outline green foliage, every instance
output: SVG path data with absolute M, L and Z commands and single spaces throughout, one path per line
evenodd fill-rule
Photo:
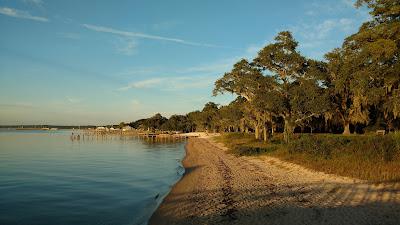
M 233 153 L 237 155 L 242 156 L 258 155 L 267 153 L 275 151 L 277 148 L 276 146 L 258 147 L 251 147 L 245 146 L 241 146 L 232 150 Z
M 277 155 L 283 158 L 306 166 L 314 169 L 336 174 L 364 179 L 373 181 L 396 180 L 400 179 L 400 174 L 397 172 L 400 168 L 400 141 L 399 137 L 394 135 L 378 136 L 373 135 L 357 136 L 325 135 L 306 135 L 294 141 L 288 146 L 287 151 L 282 152 Z
M 222 78 L 218 79 L 215 83 L 215 87 L 213 91 L 213 95 L 215 96 L 219 93 L 229 92 L 235 94 L 244 98 L 248 101 L 251 101 L 254 97 L 254 92 L 258 89 L 259 85 L 258 80 L 263 78 L 260 70 L 253 66 L 246 60 L 242 59 L 234 65 L 232 71 L 224 74 Z
M 288 152 L 291 154 L 304 153 L 320 157 L 326 159 L 330 159 L 342 154 L 353 154 L 359 156 L 363 160 L 374 162 L 388 162 L 393 161 L 396 156 L 400 153 L 399 143 L 394 136 L 387 135 L 385 136 L 351 136 L 329 135 L 302 135 L 300 139 L 295 140 L 288 145 Z
M 217 131 L 218 127 L 218 123 L 217 123 L 219 115 L 218 110 L 218 105 L 212 102 L 207 102 L 209 103 L 206 103 L 200 115 L 201 116 L 202 126 L 208 131 Z
M 397 0 L 357 0 L 356 5 L 358 7 L 362 6 L 362 5 L 366 4 L 368 8 L 372 9 L 373 10 L 369 13 L 376 19 L 374 20 L 383 21 L 387 21 L 387 20 L 391 21 L 397 19 L 399 19 L 400 15 L 400 2 Z
M 242 99 L 239 98 L 234 101 L 229 104 L 230 105 L 220 107 L 218 112 L 219 114 L 219 121 L 216 121 L 216 122 L 220 128 L 221 133 L 222 132 L 228 131 L 237 131 L 240 127 L 240 120 L 243 118 L 244 114 L 242 107 Z
M 238 124 L 237 120 L 241 119 L 241 111 L 236 109 L 237 103 L 232 103 L 232 105 L 223 107 L 221 110 L 216 103 L 208 102 L 204 107 L 202 111 L 197 111 L 191 112 L 186 115 L 173 115 L 168 119 L 164 117 L 158 113 L 151 117 L 150 118 L 142 119 L 130 123 L 129 125 L 136 129 L 149 130 L 177 131 L 183 132 L 202 131 L 210 131 L 214 132 L 219 131 L 219 129 L 222 125 L 226 125 L 227 123 Z M 223 115 L 225 119 L 221 119 L 221 115 Z
M 368 122 L 368 103 L 367 98 L 364 97 L 365 95 L 366 88 L 360 85 L 360 80 L 357 76 L 357 72 L 359 68 L 355 66 L 354 60 L 349 52 L 344 49 L 335 49 L 324 57 L 328 60 L 328 91 L 329 92 L 332 106 L 331 111 L 332 114 L 336 115 L 336 119 L 342 123 L 344 127 L 348 126 L 351 123 L 364 123 Z M 350 130 L 344 130 L 345 134 Z
M 117 126 L 121 129 L 125 126 L 127 125 L 123 122 L 122 122 Z
M 305 58 L 298 49 L 298 43 L 290 31 L 279 32 L 274 41 L 261 49 L 256 57 L 250 61 L 243 59 L 234 64 L 232 69 L 215 82 L 213 96 L 228 92 L 238 97 L 228 105 L 220 106 L 211 102 L 207 103 L 201 111 L 190 112 L 186 116 L 174 115 L 168 120 L 159 114 L 147 119 L 139 120 L 130 124 L 134 128 L 186 131 L 229 132 L 252 132 L 257 140 L 263 138 L 264 142 L 274 143 L 277 132 L 283 132 L 283 142 L 289 143 L 295 133 L 307 129 L 311 132 L 331 132 L 349 134 L 355 129 L 357 133 L 372 132 L 377 129 L 393 130 L 400 127 L 400 9 L 400 2 L 396 0 L 358 0 L 356 6 L 366 5 L 371 11 L 372 19 L 361 26 L 358 32 L 346 38 L 341 48 L 336 48 L 325 55 L 326 62 Z M 328 142 L 322 141 L 307 146 L 326 158 L 332 157 L 329 146 L 323 146 Z M 293 149 L 312 143 L 303 138 Z M 262 152 L 259 148 L 244 150 L 244 152 Z M 341 143 L 328 143 L 333 145 Z
M 358 32 L 346 38 L 341 48 L 337 48 L 326 54 L 326 62 L 309 59 L 301 55 L 297 49 L 298 43 L 289 31 L 279 32 L 273 43 L 267 45 L 259 51 L 258 55 L 252 62 L 242 59 L 234 65 L 232 70 L 216 81 L 213 95 L 226 92 L 235 94 L 246 100 L 243 104 L 242 121 L 254 131 L 256 139 L 259 139 L 260 128 L 264 130 L 264 139 L 268 136 L 265 132 L 277 124 L 283 127 L 285 142 L 289 141 L 296 127 L 314 126 L 313 122 L 322 117 L 325 122 L 324 126 L 331 126 L 341 125 L 345 134 L 350 134 L 352 127 L 368 126 L 370 122 L 376 123 L 379 118 L 384 117 L 387 130 L 393 130 L 395 124 L 400 122 L 400 15 L 400 2 L 396 0 L 358 0 L 356 6 L 366 5 L 371 10 L 372 20 L 364 23 L 360 28 Z M 224 107 L 219 118 L 224 121 L 228 109 Z
M 203 131 L 205 129 L 204 126 L 203 117 L 201 112 L 199 111 L 194 111 L 189 113 L 188 112 L 187 116 L 189 120 L 193 124 L 192 129 L 192 131 L 196 130 L 197 131 Z
M 189 132 L 192 130 L 193 126 L 192 120 L 191 122 L 188 117 L 184 115 L 172 115 L 166 122 L 161 125 L 161 130 L 172 131 L 176 131 Z
M 393 120 L 397 119 L 400 115 L 398 98 L 400 90 L 400 77 L 398 73 L 400 70 L 400 2 L 397 0 L 357 0 L 357 6 L 366 5 L 371 11 L 372 20 L 364 23 L 360 28 L 358 32 L 352 35 L 345 40 L 343 47 L 349 54 L 349 58 L 351 58 L 353 67 L 357 69 L 357 78 L 360 82 L 361 86 L 365 91 L 365 101 L 369 104 L 380 108 L 387 123 L 390 130 Z
M 150 129 L 154 129 L 156 130 L 160 129 L 162 125 L 166 122 L 167 122 L 167 118 L 163 117 L 160 113 L 158 113 L 153 116 L 145 120 L 143 123 L 144 128 Z
M 137 120 L 133 122 L 129 123 L 130 126 L 136 129 L 143 128 L 144 128 L 144 124 L 146 120 L 147 119 L 140 119 L 138 120 Z
M 215 138 L 216 140 L 223 143 L 230 148 L 230 153 L 240 156 L 244 156 L 259 155 L 269 153 L 278 149 L 278 145 L 272 144 L 267 144 L 258 140 L 254 139 L 252 135 L 240 133 L 228 133 L 223 135 Z
M 300 164 L 306 167 L 321 171 L 373 181 L 377 181 L 400 180 L 400 175 L 398 172 L 400 169 L 400 135 L 388 135 L 384 136 L 368 135 L 352 135 L 348 136 L 327 134 L 309 135 L 301 135 L 297 136 L 288 144 L 284 144 L 281 136 L 277 136 L 269 143 L 260 142 L 250 135 L 236 133 L 232 134 L 224 134 L 216 140 L 223 143 L 229 148 L 231 153 L 242 156 L 257 155 L 264 154 L 269 155 Z
M 269 44 L 262 49 L 254 60 L 254 63 L 263 70 L 272 74 L 268 75 L 274 79 L 268 79 L 267 83 L 264 87 L 268 90 L 263 90 L 264 94 L 261 96 L 268 96 L 269 105 L 264 103 L 266 109 L 272 114 L 283 118 L 285 122 L 284 132 L 285 136 L 285 140 L 287 143 L 296 125 L 301 125 L 306 123 L 313 117 L 319 116 L 329 108 L 329 101 L 325 89 L 319 84 L 324 77 L 325 66 L 324 63 L 307 59 L 300 54 L 297 50 L 297 43 L 289 31 L 285 31 L 279 33 L 275 39 L 275 43 Z

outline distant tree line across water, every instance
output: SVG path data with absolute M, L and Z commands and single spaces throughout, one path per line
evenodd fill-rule
M 255 138 L 267 141 L 274 132 L 284 132 L 284 141 L 288 142 L 294 132 L 324 132 L 350 134 L 352 132 L 362 133 L 370 130 L 383 129 L 390 131 L 400 128 L 400 0 L 357 0 L 356 7 L 365 5 L 369 8 L 372 19 L 362 24 L 357 33 L 351 35 L 344 40 L 341 48 L 337 48 L 325 54 L 325 60 L 319 61 L 305 57 L 298 50 L 298 43 L 289 31 L 279 32 L 274 42 L 261 49 L 256 57 L 250 61 L 243 59 L 233 65 L 233 69 L 215 82 L 214 95 L 228 92 L 234 94 L 238 97 L 227 106 L 219 106 L 211 102 L 207 103 L 201 111 L 190 112 L 186 115 L 174 115 L 168 119 L 158 114 L 150 118 L 136 121 L 129 125 L 138 128 L 148 128 L 166 130 L 228 132 L 233 131 L 254 132 Z
M 35 128 L 39 129 L 42 128 L 49 128 L 68 129 L 93 129 L 97 127 L 94 125 L 55 125 L 48 125 L 42 124 L 44 125 L 0 125 L 0 128 L 4 129 L 11 128 L 25 128 L 29 129 L 30 128 L 34 129 Z

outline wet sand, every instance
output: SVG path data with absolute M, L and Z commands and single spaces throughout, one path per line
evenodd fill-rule
M 271 157 L 237 157 L 226 153 L 226 148 L 219 143 L 215 143 L 211 138 L 190 138 L 186 147 L 186 155 L 183 161 L 186 172 L 182 179 L 176 184 L 149 221 L 149 225 L 196 224 L 301 224 L 307 225 L 318 224 L 358 224 L 400 224 L 400 182 L 390 182 L 374 184 L 359 180 L 321 173 L 309 170 L 297 165 L 281 161 Z

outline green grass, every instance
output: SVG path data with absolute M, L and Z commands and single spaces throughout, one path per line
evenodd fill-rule
M 276 151 L 280 145 L 276 141 L 266 144 L 263 142 L 256 140 L 252 134 L 232 133 L 227 133 L 220 136 L 215 137 L 216 141 L 224 143 L 229 149 L 230 153 L 241 156 L 259 155 L 261 154 L 270 153 Z
M 279 134 L 275 136 L 267 143 L 260 141 L 254 139 L 253 135 L 247 134 L 232 133 L 219 136 L 216 140 L 222 142 L 229 147 L 231 153 L 238 155 L 260 155 L 264 154 L 277 157 L 284 160 L 296 163 L 315 170 L 372 181 L 387 181 L 400 180 L 400 135 L 396 135 L 392 134 L 383 136 L 369 135 L 352 135 L 348 136 L 328 134 L 320 134 L 312 135 L 308 134 L 296 135 L 293 139 L 290 144 L 283 144 L 283 137 Z

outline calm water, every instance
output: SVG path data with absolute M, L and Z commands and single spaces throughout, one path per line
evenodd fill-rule
M 168 192 L 173 184 L 178 180 L 183 172 L 180 162 L 184 155 L 184 143 L 147 143 L 134 137 L 126 138 L 115 137 L 104 139 L 88 139 L 77 141 L 70 141 L 71 131 L 1 131 L 0 132 L 0 225 L 76 225 L 80 224 L 89 225 L 124 225 L 145 224 L 162 199 Z

